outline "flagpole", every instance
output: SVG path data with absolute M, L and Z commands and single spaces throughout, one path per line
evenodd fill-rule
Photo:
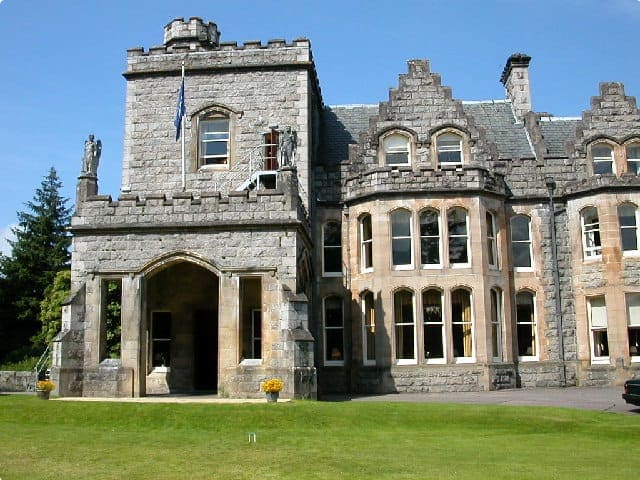
M 185 191 L 186 189 L 186 171 L 185 148 L 185 115 L 182 115 L 181 122 L 181 130 L 182 134 L 181 137 L 182 175 L 182 190 Z M 182 85 L 184 85 L 185 71 L 184 60 L 182 63 L 181 73 L 182 81 Z

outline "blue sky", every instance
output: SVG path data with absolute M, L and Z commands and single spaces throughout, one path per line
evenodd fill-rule
M 84 140 L 92 132 L 104 142 L 99 172 L 99 192 L 118 197 L 123 146 L 125 81 L 121 75 L 125 68 L 126 49 L 139 46 L 146 48 L 162 44 L 163 27 L 173 18 L 197 16 L 217 24 L 223 41 L 310 38 L 325 104 L 374 103 L 388 99 L 388 89 L 397 85 L 397 75 L 406 72 L 407 59 L 429 58 L 432 70 L 441 74 L 443 84 L 452 87 L 454 97 L 463 100 L 504 99 L 504 93 L 499 78 L 508 55 L 517 51 L 533 56 L 530 69 L 533 109 L 561 116 L 578 116 L 589 107 L 590 97 L 597 94 L 600 81 L 623 81 L 627 95 L 640 96 L 640 68 L 637 53 L 637 37 L 640 30 L 640 1 L 634 0 L 397 0 L 393 2 L 333 0 L 291 2 L 287 1 L 135 0 L 0 0 L 0 39 L 2 64 L 0 78 L 0 149 L 3 168 L 0 177 L 0 240 L 16 219 L 16 214 L 32 196 L 51 166 L 55 167 L 63 182 L 63 194 L 73 203 L 76 179 L 79 174 Z

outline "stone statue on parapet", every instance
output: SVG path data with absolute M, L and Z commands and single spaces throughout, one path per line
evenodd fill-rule
M 297 136 L 290 126 L 289 126 L 279 132 L 278 142 L 279 164 L 282 167 L 289 167 L 294 165 L 294 161 L 297 145 Z
M 85 175 L 97 176 L 97 171 L 102 149 L 102 145 L 100 140 L 95 140 L 93 134 L 90 134 L 88 138 L 85 142 L 83 159 L 82 164 L 82 174 Z

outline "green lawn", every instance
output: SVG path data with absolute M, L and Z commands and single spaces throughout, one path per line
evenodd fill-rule
M 0 395 L 0 479 L 330 479 L 334 480 L 351 479 L 617 479 L 636 478 L 639 416 L 555 408 L 362 402 L 327 403 L 306 401 L 271 404 L 156 404 L 68 402 L 44 401 L 26 395 Z M 248 432 L 257 434 L 257 443 L 248 443 Z

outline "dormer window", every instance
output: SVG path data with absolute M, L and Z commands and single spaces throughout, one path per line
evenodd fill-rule
M 593 162 L 593 174 L 610 174 L 614 173 L 614 166 L 613 151 L 612 147 L 606 144 L 598 144 L 591 147 L 591 154 Z
M 391 166 L 406 165 L 410 165 L 410 140 L 408 136 L 400 133 L 393 133 L 383 138 L 383 148 L 385 165 Z
M 627 172 L 636 175 L 640 175 L 640 144 L 635 143 L 626 146 Z
M 437 149 L 438 165 L 441 167 L 458 167 L 462 166 L 463 160 L 463 152 L 462 148 L 463 144 L 461 136 L 453 133 L 443 133 L 437 137 L 436 143 Z

